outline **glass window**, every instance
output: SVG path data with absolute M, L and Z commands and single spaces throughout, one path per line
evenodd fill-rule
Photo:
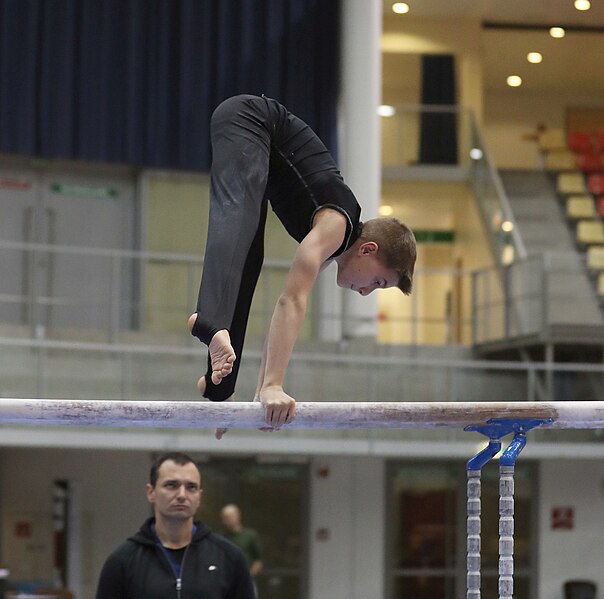
M 389 468 L 388 483 L 388 552 L 391 560 L 387 567 L 389 599 L 419 599 L 425 597 L 432 599 L 453 599 L 466 593 L 466 476 L 465 463 L 430 463 L 410 464 L 392 463 Z M 525 463 L 516 465 L 515 481 L 515 599 L 528 599 L 532 568 L 530 545 L 533 524 L 532 507 L 534 503 L 534 491 L 531 465 Z M 498 535 L 498 464 L 494 462 L 485 467 L 482 477 L 482 599 L 497 599 Z
M 261 537 L 264 568 L 256 580 L 259 596 L 265 599 L 302 599 L 305 595 L 307 564 L 306 531 L 308 496 L 308 468 L 306 464 L 290 463 L 258 463 L 254 460 L 214 459 L 201 465 L 204 492 L 200 512 L 200 519 L 220 534 L 223 528 L 219 515 L 222 507 L 228 503 L 236 503 L 242 511 L 242 524 L 257 531 Z

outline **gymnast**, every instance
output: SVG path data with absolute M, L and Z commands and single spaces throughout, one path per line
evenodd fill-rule
M 225 100 L 214 111 L 211 121 L 212 160 L 209 225 L 204 264 L 196 311 L 188 320 L 189 331 L 209 347 L 207 373 L 198 380 L 198 388 L 202 395 L 213 401 L 229 400 L 234 392 L 251 302 L 264 258 L 264 230 L 268 203 L 287 231 L 299 244 L 274 311 L 265 341 L 255 397 L 264 406 L 267 425 L 275 429 L 293 420 L 296 400 L 284 392 L 283 385 L 286 369 L 304 318 L 308 299 L 320 271 L 334 260 L 337 266 L 337 285 L 365 296 L 378 288 L 398 287 L 406 296 L 411 293 L 416 251 L 414 235 L 406 225 L 393 218 L 374 218 L 364 223 L 360 221 L 360 206 L 343 179 L 327 149 L 309 126 L 276 101 L 265 96 L 239 95 Z M 216 434 L 219 439 L 224 431 L 219 429 Z

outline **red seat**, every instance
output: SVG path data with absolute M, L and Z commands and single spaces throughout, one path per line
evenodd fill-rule
M 575 152 L 584 153 L 593 152 L 593 137 L 591 133 L 584 131 L 574 131 L 568 133 L 567 140 L 568 148 Z
M 600 195 L 597 199 L 596 205 L 597 209 L 597 213 L 598 213 L 600 217 L 604 219 L 604 195 Z
M 588 176 L 587 183 L 589 191 L 595 195 L 599 195 L 604 194 L 604 174 L 598 173 L 590 173 Z
M 600 152 L 604 152 L 604 132 L 600 131 L 595 134 L 594 138 L 596 151 Z
M 597 153 L 589 152 L 591 153 L 581 153 L 577 155 L 576 161 L 577 167 L 581 170 L 585 172 L 600 171 L 604 171 L 604 162 L 601 155 Z

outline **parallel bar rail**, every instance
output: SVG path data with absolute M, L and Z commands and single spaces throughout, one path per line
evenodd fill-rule
M 551 420 L 540 428 L 565 429 L 604 429 L 604 401 L 518 402 L 322 402 L 297 402 L 295 420 L 283 428 L 302 429 L 413 429 L 460 428 L 484 424 L 493 419 L 515 419 L 534 418 Z M 0 424 L 36 425 L 177 428 L 259 428 L 265 425 L 262 406 L 254 402 L 158 401 L 35 399 L 0 398 Z

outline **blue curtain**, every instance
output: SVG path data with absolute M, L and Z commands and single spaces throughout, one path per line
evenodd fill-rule
M 333 0 L 0 0 L 0 152 L 36 156 L 127 163 L 142 166 L 202 170 L 210 167 L 209 120 L 213 109 L 225 98 L 238 93 L 266 94 L 279 100 L 313 127 L 332 152 L 336 152 L 336 107 L 339 83 L 339 1 Z

